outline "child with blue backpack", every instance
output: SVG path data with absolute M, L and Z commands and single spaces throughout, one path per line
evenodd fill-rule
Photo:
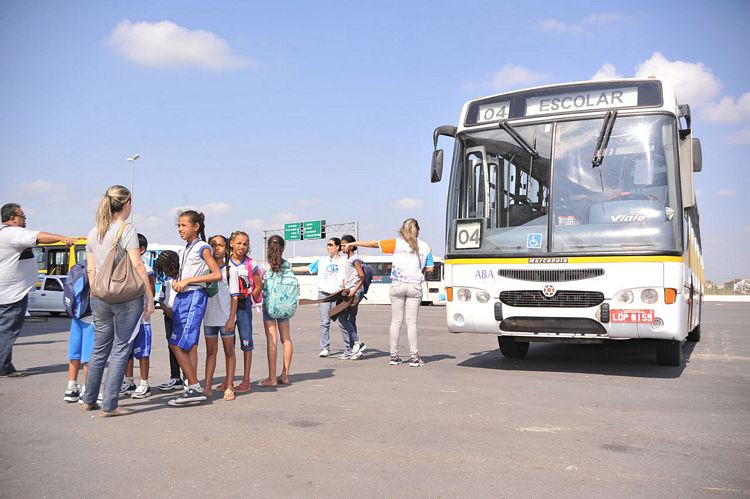
M 289 375 L 293 351 L 293 346 L 290 334 L 290 319 L 294 314 L 298 305 L 299 285 L 291 269 L 290 263 L 283 259 L 284 241 L 279 235 L 273 235 L 268 239 L 266 256 L 267 260 L 264 265 L 263 286 L 263 315 L 264 327 L 267 340 L 268 377 L 260 382 L 260 386 L 271 387 L 281 384 L 289 385 Z M 280 376 L 276 377 L 278 339 L 280 334 L 283 350 L 283 368 Z
M 342 332 L 345 348 L 344 352 L 338 356 L 342 360 L 355 360 L 361 358 L 367 345 L 360 341 L 357 328 L 356 320 L 358 309 L 358 305 L 364 294 L 364 285 L 366 278 L 363 261 L 357 252 L 357 247 L 351 244 L 356 239 L 350 235 L 344 235 L 341 239 L 343 246 L 343 251 L 347 258 L 344 273 L 343 289 L 351 302 L 349 307 L 338 316 Z
M 172 311 L 174 304 L 176 293 L 172 288 L 172 283 L 178 280 L 180 260 L 178 255 L 175 251 L 169 250 L 165 250 L 160 252 L 154 264 L 154 269 L 162 283 L 158 300 L 163 313 L 165 334 L 168 341 L 171 336 L 173 331 Z M 180 366 L 172 350 L 168 348 L 170 368 L 170 378 L 159 386 L 160 391 L 180 390 L 184 388 L 183 380 L 180 374 Z
M 93 351 L 95 336 L 92 313 L 90 306 L 90 290 L 86 264 L 84 260 L 75 264 L 71 269 L 64 285 L 64 303 L 67 313 L 71 318 L 71 323 L 68 350 L 68 359 L 69 359 L 67 388 L 64 394 L 64 401 L 72 403 L 77 402 L 82 403 L 82 398 L 85 388 L 88 363 Z M 83 386 L 78 386 L 77 379 L 82 364 L 83 366 Z
M 150 362 L 150 355 L 152 343 L 152 332 L 150 318 L 144 318 L 139 325 L 139 330 L 134 340 L 133 347 L 126 369 L 125 376 L 120 391 L 120 395 L 124 395 L 131 394 L 131 398 L 136 399 L 142 399 L 150 396 L 152 392 L 148 381 Z M 151 288 L 153 296 L 155 293 L 155 282 L 154 271 L 147 263 L 143 262 Z M 137 233 L 141 258 L 147 250 L 148 244 L 147 238 L 143 234 Z M 134 360 L 138 358 L 141 378 L 138 387 L 134 381 Z

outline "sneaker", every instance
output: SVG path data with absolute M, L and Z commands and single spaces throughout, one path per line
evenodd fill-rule
M 356 341 L 353 346 L 352 351 L 352 355 L 356 354 L 360 349 L 363 344 L 364 346 L 364 343 L 359 342 L 361 341 Z
M 124 379 L 119 392 L 120 395 L 126 395 L 135 391 L 136 387 L 135 383 L 129 383 L 126 379 L 125 381 Z
M 206 397 L 203 391 L 199 391 L 195 389 L 188 388 L 186 392 L 178 397 L 169 401 L 168 404 L 171 406 L 175 406 L 186 405 L 191 404 L 197 402 L 205 401 Z
M 319 354 L 319 357 L 327 357 L 330 355 L 330 351 L 327 349 L 322 349 Z
M 161 391 L 165 391 L 178 390 L 183 388 L 183 383 L 181 379 L 177 378 L 171 378 L 158 386 Z
M 345 360 L 350 360 L 351 358 L 351 353 L 343 352 L 337 356 L 338 359 Z
M 359 359 L 363 354 L 367 346 L 364 342 L 360 343 L 355 344 L 355 348 L 353 352 L 352 353 L 351 358 L 352 360 Z
M 103 400 L 103 394 L 104 393 L 100 392 L 97 397 L 97 402 L 102 402 Z
M 84 404 L 83 399 L 85 392 L 85 386 L 84 384 L 81 388 L 78 400 L 78 404 Z
M 80 388 L 77 384 L 73 387 L 66 390 L 64 394 L 64 401 L 74 403 L 78 401 L 81 394 Z
M 402 359 L 398 356 L 391 356 L 390 358 L 389 365 L 400 365 L 403 363 Z
M 139 385 L 136 389 L 131 396 L 132 399 L 142 399 L 151 396 L 152 392 L 150 387 L 147 381 L 141 380 Z
M 411 367 L 419 367 L 424 366 L 424 362 L 418 354 L 415 354 L 410 356 L 410 360 L 409 365 Z

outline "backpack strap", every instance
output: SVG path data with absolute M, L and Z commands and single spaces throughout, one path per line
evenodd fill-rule
M 120 227 L 117 233 L 112 249 L 118 248 L 117 247 L 117 246 L 125 229 L 128 224 L 124 222 L 123 222 Z

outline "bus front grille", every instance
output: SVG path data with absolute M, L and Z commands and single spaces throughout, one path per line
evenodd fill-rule
M 604 295 L 600 292 L 583 291 L 561 290 L 551 297 L 545 297 L 541 291 L 535 290 L 520 290 L 518 291 L 504 291 L 500 293 L 499 299 L 503 304 L 514 307 L 553 307 L 584 308 L 596 306 L 600 304 L 604 301 Z
M 555 270 L 549 269 L 545 270 L 509 269 L 501 269 L 496 272 L 498 276 L 510 279 L 521 280 L 533 282 L 566 282 L 586 279 L 598 277 L 604 275 L 604 269 L 600 268 L 593 268 L 589 269 L 567 269 Z

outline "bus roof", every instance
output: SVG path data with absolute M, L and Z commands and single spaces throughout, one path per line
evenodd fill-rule
M 458 130 L 496 123 L 505 120 L 528 119 L 558 115 L 583 114 L 597 114 L 612 109 L 657 109 L 669 111 L 674 114 L 678 113 L 677 103 L 672 86 L 668 81 L 656 78 L 619 79 L 575 82 L 540 86 L 508 92 L 480 98 L 464 103 Z

